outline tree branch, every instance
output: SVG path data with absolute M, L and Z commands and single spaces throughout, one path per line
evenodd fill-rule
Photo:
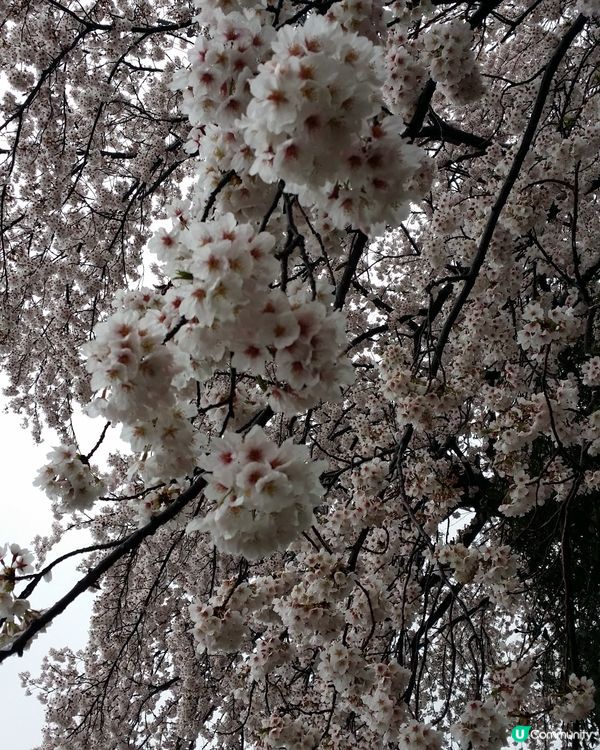
M 565 35 L 547 64 L 525 132 L 506 179 L 492 208 L 467 278 L 444 324 L 432 357 L 430 374 L 433 379 L 439 370 L 444 349 L 454 325 L 462 309 L 474 286 L 490 245 L 498 221 L 520 172 L 522 166 L 532 144 L 552 81 L 559 65 L 571 44 L 584 27 L 587 20 L 585 16 L 580 15 Z
M 33 638 L 59 615 L 78 597 L 92 585 L 119 560 L 140 545 L 143 540 L 152 535 L 161 527 L 176 516 L 188 503 L 199 495 L 206 485 L 205 477 L 201 476 L 196 479 L 192 485 L 161 513 L 151 519 L 149 523 L 134 532 L 96 565 L 81 579 L 57 602 L 53 606 L 46 610 L 19 636 L 13 642 L 8 648 L 0 653 L 0 663 L 13 654 L 22 655 L 24 650 Z

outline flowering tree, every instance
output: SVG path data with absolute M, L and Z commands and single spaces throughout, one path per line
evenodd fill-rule
M 57 520 L 50 536 L 35 541 L 35 555 L 15 544 L 0 549 L 0 661 L 19 653 L 88 587 L 98 588 L 88 647 L 50 653 L 40 677 L 26 677 L 48 708 L 43 749 L 364 748 L 500 750 L 514 724 L 592 731 L 600 722 L 593 700 L 599 675 L 600 385 L 599 323 L 600 51 L 596 0 L 482 0 L 478 2 L 348 0 L 171 2 L 7 0 L 2 9 L 4 93 L 0 130 L 2 278 L 1 348 L 12 404 L 39 437 L 45 421 L 62 438 L 35 481 L 51 499 Z M 45 612 L 35 608 L 36 589 L 55 565 L 72 555 L 83 555 L 81 580 Z M 87 453 L 74 434 L 70 418 L 78 405 L 98 420 L 98 443 Z M 52 560 L 52 549 L 67 527 L 89 529 L 91 545 Z M 119 436 L 128 444 L 99 468 L 93 462 L 97 447 Z

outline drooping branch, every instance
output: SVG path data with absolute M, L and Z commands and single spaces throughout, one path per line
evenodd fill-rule
M 563 58 L 573 41 L 583 29 L 587 20 L 585 16 L 580 15 L 563 37 L 547 64 L 524 134 L 507 176 L 492 207 L 466 280 L 444 323 L 432 356 L 430 374 L 432 378 L 436 377 L 441 365 L 443 352 L 458 317 L 474 286 L 484 261 L 501 214 L 507 202 L 513 187 L 519 175 L 522 166 L 533 142 L 553 79 Z

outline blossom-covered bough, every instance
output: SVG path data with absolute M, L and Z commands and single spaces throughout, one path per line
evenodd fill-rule
M 515 724 L 572 731 L 572 748 L 583 748 L 600 721 L 593 699 L 599 671 L 600 328 L 599 323 L 600 56 L 598 4 L 592 0 L 278 2 L 246 0 L 72 2 L 8 0 L 3 7 L 0 223 L 2 250 L 0 344 L 11 401 L 39 438 L 44 422 L 61 436 L 36 480 L 52 501 L 57 520 L 50 536 L 35 540 L 35 555 L 15 544 L 0 549 L 0 661 L 24 651 L 83 591 L 97 589 L 88 647 L 50 652 L 40 675 L 24 678 L 47 706 L 43 750 L 207 747 L 299 750 L 363 748 L 501 750 Z M 82 577 L 51 608 L 36 609 L 36 589 L 65 558 L 82 555 Z M 70 418 L 80 407 L 97 420 L 98 441 L 85 453 Z M 52 560 L 52 550 L 67 528 L 87 528 L 91 544 Z M 96 452 L 118 437 L 124 441 L 101 462 Z

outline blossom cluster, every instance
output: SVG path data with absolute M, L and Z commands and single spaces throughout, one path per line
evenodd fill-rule
M 326 644 L 334 640 L 344 625 L 345 619 L 344 613 L 338 605 L 345 600 L 352 590 L 352 577 L 343 570 L 339 556 L 322 551 L 313 553 L 299 555 L 298 563 L 302 568 L 302 574 L 285 595 L 273 600 L 273 610 L 298 643 L 309 644 Z
M 91 375 L 91 389 L 100 393 L 94 404 L 94 412 L 112 421 L 129 423 L 152 419 L 158 411 L 170 409 L 174 404 L 171 383 L 178 371 L 171 348 L 163 345 L 164 332 L 156 319 L 149 312 L 141 316 L 137 311 L 126 309 L 116 311 L 105 321 L 96 326 L 94 339 L 82 347 L 82 352 L 86 359 L 86 366 Z
M 326 16 L 329 20 L 336 20 L 344 30 L 351 31 L 367 38 L 374 43 L 378 43 L 380 39 L 385 37 L 386 30 L 383 9 L 383 3 L 379 0 L 340 0 L 329 7 Z
M 539 302 L 531 302 L 524 310 L 523 314 L 524 326 L 519 330 L 517 338 L 518 342 L 525 351 L 529 350 L 535 354 L 554 341 L 568 339 L 577 333 L 578 322 L 574 316 L 574 309 L 569 306 L 553 308 L 547 311 Z
M 382 80 L 375 46 L 365 38 L 349 32 L 319 16 L 310 16 L 303 27 L 281 29 L 272 45 L 273 58 L 259 67 L 259 74 L 249 83 L 253 96 L 241 124 L 245 140 L 256 156 L 250 170 L 268 183 L 280 179 L 308 205 L 323 203 L 323 208 L 338 227 L 353 224 L 367 231 L 372 225 L 401 219 L 407 214 L 411 173 L 417 171 L 421 161 L 421 152 L 400 140 L 401 124 L 388 119 L 369 128 L 366 123 L 380 112 Z
M 176 498 L 182 489 L 176 484 L 175 484 L 152 491 L 140 498 L 136 498 L 130 501 L 130 504 L 137 517 L 140 526 L 145 525 L 153 517 L 168 507 Z
M 543 505 L 548 494 L 544 487 L 540 485 L 521 468 L 516 468 L 512 473 L 512 483 L 508 493 L 506 500 L 511 500 L 500 505 L 499 509 L 505 516 L 512 517 L 524 515 L 538 505 Z
M 317 15 L 311 15 L 302 27 L 282 27 L 272 45 L 273 57 L 259 67 L 258 74 L 250 83 L 252 98 L 242 122 L 244 138 L 255 154 L 255 161 L 251 168 L 267 182 L 282 178 L 292 190 L 297 192 L 301 188 L 318 189 L 329 180 L 334 180 L 336 165 L 331 162 L 331 154 L 342 154 L 352 146 L 366 119 L 374 117 L 379 111 L 379 91 L 381 82 L 377 74 L 376 48 L 368 39 L 349 32 Z
M 476 548 L 467 548 L 463 544 L 457 543 L 440 546 L 435 553 L 435 557 L 441 565 L 447 565 L 452 569 L 454 577 L 461 583 L 468 583 L 472 581 L 479 568 L 481 560 L 481 556 L 479 552 Z
M 178 348 L 190 358 L 190 368 L 194 376 L 205 380 L 218 366 L 226 366 L 231 355 L 231 366 L 260 378 L 265 388 L 270 388 L 271 406 L 277 411 L 292 414 L 310 407 L 322 400 L 337 400 L 341 394 L 341 387 L 352 382 L 354 375 L 351 365 L 341 353 L 345 342 L 344 319 L 341 313 L 333 309 L 331 294 L 323 288 L 318 297 L 310 300 L 300 288 L 295 294 L 291 288 L 287 295 L 277 289 L 268 289 L 279 271 L 274 252 L 275 238 L 268 232 L 257 233 L 250 224 L 238 224 L 230 213 L 216 220 L 204 222 L 190 218 L 183 223 L 178 219 L 171 232 L 162 231 L 149 243 L 164 265 L 165 272 L 176 280 L 165 296 L 166 316 L 170 320 L 175 310 L 186 321 L 174 340 Z
M 267 674 L 271 673 L 274 669 L 287 663 L 293 649 L 281 637 L 273 635 L 266 635 L 257 642 L 255 650 L 249 657 L 250 668 L 252 677 L 256 680 L 264 679 Z
M 342 313 L 333 309 L 333 295 L 321 286 L 314 300 L 301 286 L 285 295 L 282 290 L 270 288 L 279 268 L 274 252 L 275 238 L 271 233 L 257 231 L 249 224 L 239 224 L 230 213 L 212 221 L 200 221 L 188 204 L 175 205 L 173 229 L 158 231 L 150 245 L 173 280 L 166 293 L 124 294 L 116 301 L 123 306 L 97 327 L 96 338 L 82 348 L 97 396 L 89 411 L 124 425 L 122 436 L 141 457 L 134 467 L 148 483 L 183 478 L 193 470 L 204 440 L 191 421 L 197 409 L 189 404 L 190 383 L 207 381 L 217 369 L 232 366 L 239 373 L 248 373 L 268 396 L 273 410 L 293 414 L 315 405 L 321 400 L 339 400 L 342 387 L 354 381 L 352 364 L 341 354 L 346 340 Z M 229 409 L 223 421 L 228 421 L 234 406 L 235 393 L 230 396 Z
M 582 377 L 582 382 L 588 386 L 600 386 L 600 357 L 596 356 L 586 361 L 581 367 Z
M 292 587 L 293 579 L 288 575 L 268 576 L 258 576 L 249 583 L 230 578 L 217 587 L 211 597 L 196 596 L 190 605 L 189 613 L 194 626 L 192 630 L 198 651 L 213 654 L 231 653 L 248 648 L 249 625 L 252 619 L 261 625 L 261 630 L 266 625 L 281 625 L 281 620 L 271 609 L 272 601 L 276 598 L 284 597 Z M 247 656 L 250 670 L 259 680 L 288 657 L 293 650 L 268 629 L 263 632 L 260 640 L 255 643 L 254 651 Z
M 533 657 L 525 657 L 510 663 L 506 666 L 495 669 L 491 675 L 492 682 L 508 711 L 512 713 L 516 713 L 523 708 L 529 695 L 530 687 L 536 676 Z
M 212 440 L 210 453 L 200 460 L 200 464 L 208 473 L 208 482 L 204 495 L 215 505 L 204 517 L 190 521 L 187 531 L 209 531 L 216 546 L 223 551 L 255 559 L 285 548 L 312 523 L 314 509 L 320 502 L 324 491 L 318 479 L 327 464 L 321 461 L 310 461 L 310 450 L 304 445 L 295 445 L 290 438 L 279 446 L 268 438 L 262 427 L 254 426 L 246 436 L 227 432 L 223 438 Z
M 332 642 L 321 650 L 318 668 L 319 676 L 327 683 L 332 684 L 341 695 L 348 696 L 353 693 L 363 692 L 369 683 L 369 676 L 364 657 L 359 649 L 336 642 Z
M 372 684 L 370 689 L 360 698 L 367 710 L 363 713 L 363 717 L 370 729 L 376 734 L 392 741 L 397 737 L 400 727 L 406 716 L 406 706 L 402 700 L 410 675 L 409 670 L 393 662 L 388 663 L 378 663 L 371 666 L 372 674 Z
M 2 623 L 0 627 L 0 650 L 7 646 L 24 630 L 35 613 L 31 610 L 29 601 L 20 597 L 16 598 L 13 593 L 18 576 L 25 576 L 33 573 L 33 554 L 28 550 L 22 548 L 16 544 L 0 546 L 0 619 Z
M 290 415 L 300 412 L 322 401 L 339 401 L 342 395 L 342 387 L 353 384 L 355 375 L 350 361 L 341 353 L 346 342 L 343 316 L 337 311 L 332 310 L 332 300 L 323 295 L 324 300 L 303 300 L 301 295 L 292 298 L 291 303 L 283 302 L 284 298 L 273 293 L 263 309 L 263 315 L 268 320 L 273 315 L 278 316 L 270 322 L 270 326 L 276 336 L 285 328 L 284 336 L 289 336 L 290 331 L 297 331 L 296 337 L 286 346 L 275 344 L 274 367 L 275 379 L 280 384 L 272 387 L 269 401 L 274 411 Z
M 595 706 L 595 702 L 594 698 L 596 690 L 593 682 L 590 678 L 583 676 L 578 678 L 575 674 L 571 674 L 568 679 L 568 683 L 570 690 L 559 704 L 554 708 L 553 713 L 554 717 L 558 720 L 566 723 L 570 723 L 586 719 Z
M 429 725 L 413 720 L 402 726 L 398 740 L 398 744 L 399 750 L 441 750 L 442 744 L 442 736 L 440 732 L 434 729 Z
M 245 631 L 243 618 L 241 613 L 233 608 L 215 607 L 194 602 L 189 609 L 191 619 L 194 625 L 193 630 L 194 638 L 198 642 L 200 650 L 205 650 L 209 654 L 236 652 L 244 640 Z
M 372 495 L 381 491 L 384 487 L 386 483 L 386 478 L 389 471 L 389 464 L 379 458 L 374 458 L 358 467 L 352 474 L 352 483 L 355 491 Z
M 40 469 L 34 484 L 44 490 L 50 498 L 59 502 L 59 510 L 63 512 L 84 511 L 91 509 L 95 501 L 103 494 L 104 484 L 90 465 L 88 460 L 78 452 L 74 445 L 62 445 L 55 448 L 46 455 L 50 462 Z
M 190 136 L 189 151 L 198 149 L 204 156 L 206 174 L 218 182 L 218 175 L 234 169 L 242 183 L 257 175 L 264 185 L 284 180 L 288 191 L 295 193 L 306 206 L 316 205 L 340 229 L 349 224 L 367 231 L 406 218 L 410 201 L 425 191 L 430 177 L 426 170 L 416 182 L 413 176 L 423 169 L 425 158 L 420 150 L 401 139 L 402 121 L 382 117 L 383 68 L 379 48 L 369 39 L 350 30 L 353 10 L 308 16 L 303 26 L 284 25 L 275 33 L 260 12 L 252 11 L 224 13 L 210 7 L 199 14 L 216 28 L 211 38 L 201 37 L 190 55 L 191 70 L 178 72 L 172 86 L 184 91 L 184 107 L 194 128 Z M 213 148 L 218 141 L 225 147 Z
M 379 365 L 379 369 L 381 380 L 381 390 L 384 397 L 395 404 L 397 412 L 397 421 L 400 426 L 410 424 L 416 429 L 423 431 L 431 430 L 435 424 L 443 420 L 446 409 L 450 408 L 456 400 L 451 393 L 445 391 L 442 385 L 434 381 L 429 383 L 425 378 L 417 377 L 406 368 L 402 361 L 399 348 L 391 346 L 384 354 Z
M 138 421 L 123 426 L 122 435 L 139 457 L 131 466 L 129 472 L 130 478 L 139 473 L 149 485 L 181 479 L 192 474 L 199 452 L 206 446 L 206 437 L 194 428 L 191 419 L 195 411 L 190 405 L 181 400 L 168 410 L 147 421 Z
M 183 90 L 183 102 L 182 109 L 193 125 L 202 125 L 208 121 L 217 122 L 224 127 L 232 126 L 245 110 L 249 101 L 248 83 L 261 60 L 265 58 L 269 48 L 269 43 L 274 34 L 273 27 L 265 23 L 258 9 L 240 9 L 225 14 L 215 3 L 202 3 L 200 12 L 196 17 L 198 22 L 210 28 L 211 34 L 198 36 L 190 53 L 191 71 L 179 70 L 173 78 L 173 86 Z M 195 150 L 192 140 L 191 150 Z
M 480 73 L 472 51 L 473 33 L 468 24 L 456 18 L 452 22 L 435 24 L 429 28 L 424 37 L 424 47 L 430 63 L 432 77 L 438 84 L 443 92 L 452 103 L 463 105 L 480 98 L 484 90 Z
M 12 591 L 14 587 L 15 578 L 17 574 L 23 576 L 30 575 L 33 571 L 34 554 L 29 550 L 14 543 L 9 545 L 4 545 L 0 547 L 0 564 L 2 571 L 1 578 L 3 591 Z M 11 561 L 6 563 L 5 558 Z
M 390 30 L 386 42 L 385 66 L 386 72 L 385 82 L 383 90 L 386 101 L 395 113 L 408 120 L 414 112 L 420 92 L 427 77 L 427 70 L 421 59 L 421 46 L 417 40 L 409 39 L 404 29 L 400 25 Z
M 461 543 L 451 543 L 436 547 L 432 557 L 440 564 L 449 566 L 455 579 L 463 584 L 473 583 L 482 584 L 488 590 L 491 597 L 499 603 L 505 603 L 510 609 L 509 598 L 510 594 L 518 585 L 519 560 L 508 545 L 488 545 L 484 547 L 467 547 Z
M 260 291 L 275 278 L 278 268 L 273 251 L 276 239 L 267 232 L 257 233 L 251 225 L 237 223 L 233 215 L 227 214 L 216 220 L 203 222 L 196 215 L 184 220 L 179 216 L 172 231 L 161 230 L 149 243 L 149 248 L 154 251 L 163 265 L 163 271 L 173 280 L 179 279 L 179 284 L 167 293 L 167 302 L 188 319 L 195 320 L 203 327 L 207 328 L 233 320 L 241 305 L 246 305 L 249 297 Z
M 508 721 L 503 709 L 490 698 L 485 701 L 477 700 L 467 703 L 463 712 L 459 719 L 451 728 L 451 732 L 464 750 L 470 747 L 474 750 L 499 750 L 505 745 L 508 729 Z
M 301 750 L 311 750 L 318 741 L 318 732 L 314 729 L 306 726 L 305 722 L 299 719 L 293 720 L 277 715 L 273 715 L 264 721 L 260 731 L 262 742 L 259 746 L 260 750 Z

